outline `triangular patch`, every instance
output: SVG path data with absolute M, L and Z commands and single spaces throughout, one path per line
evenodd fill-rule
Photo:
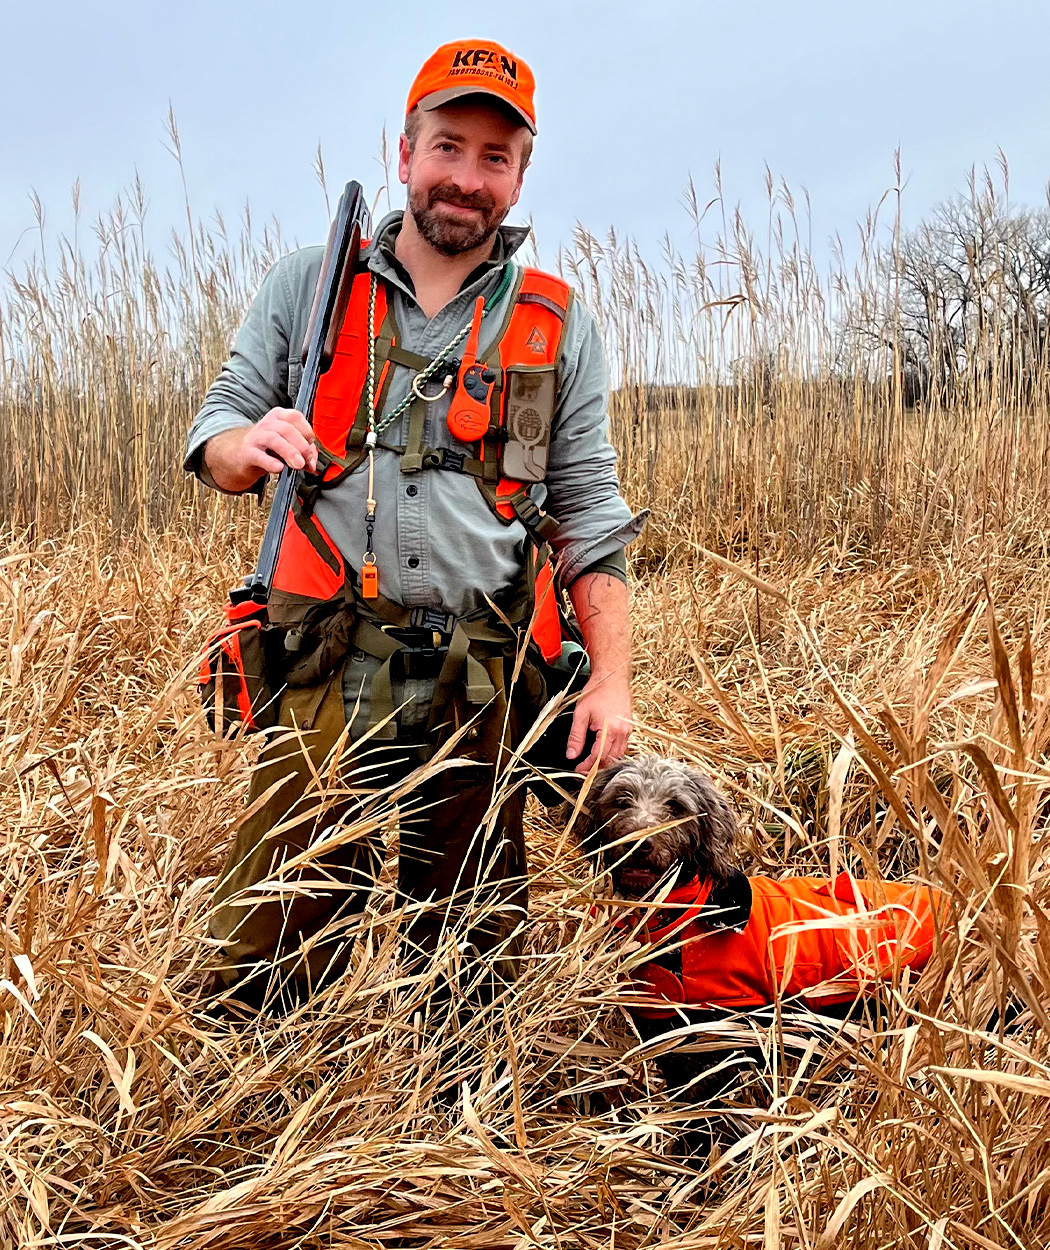
M 527 348 L 534 354 L 545 354 L 547 349 L 547 340 L 540 330 L 538 326 L 534 326 L 526 341 Z

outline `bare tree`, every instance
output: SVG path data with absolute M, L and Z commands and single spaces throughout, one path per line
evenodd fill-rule
M 883 250 L 876 267 L 878 292 L 854 306 L 847 321 L 847 334 L 869 351 L 897 364 L 906 407 L 929 402 L 952 404 L 966 388 L 1031 400 L 1047 389 L 1048 320 L 1050 316 L 1050 210 L 1025 208 L 1010 211 L 987 177 L 982 184 L 971 183 L 971 193 L 940 204 L 919 227 L 902 235 L 896 247 Z

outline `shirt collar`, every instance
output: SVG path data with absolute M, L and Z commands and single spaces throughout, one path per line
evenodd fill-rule
M 379 276 L 395 283 L 414 296 L 414 286 L 410 275 L 395 255 L 394 246 L 403 221 L 404 210 L 396 210 L 389 213 L 381 220 L 365 253 L 369 268 Z M 498 228 L 490 257 L 475 268 L 464 281 L 460 291 L 465 290 L 480 279 L 505 267 L 529 235 L 529 226 L 503 225 Z

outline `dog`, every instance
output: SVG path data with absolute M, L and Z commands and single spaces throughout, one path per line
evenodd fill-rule
M 941 893 L 926 886 L 858 881 L 846 872 L 833 879 L 793 877 L 778 881 L 764 876 L 747 876 L 737 868 L 738 821 L 731 807 L 708 776 L 678 760 L 647 756 L 617 762 L 597 773 L 582 806 L 579 833 L 584 851 L 600 871 L 610 875 L 623 918 L 616 923 L 651 948 L 651 956 L 634 972 L 636 994 L 629 1007 L 638 1034 L 648 1043 L 684 1025 L 722 1020 L 739 1013 L 755 1017 L 778 1001 L 841 1019 L 854 1014 L 862 999 L 901 968 L 921 969 L 930 959 L 938 928 L 947 918 L 947 901 Z M 756 1056 L 721 1050 L 688 1057 L 670 1050 L 657 1058 L 669 1090 L 690 1090 L 690 1100 L 708 1100 L 729 1090 Z M 655 907 L 645 901 L 654 893 L 660 896 Z M 715 1071 L 717 1080 L 701 1079 Z

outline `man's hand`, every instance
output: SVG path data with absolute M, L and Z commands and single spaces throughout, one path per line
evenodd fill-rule
M 588 731 L 593 730 L 596 736 L 591 752 L 577 764 L 575 771 L 584 774 L 597 764 L 605 764 L 623 757 L 633 725 L 630 684 L 621 677 L 591 676 L 574 707 L 572 727 L 567 741 L 567 757 L 570 761 L 577 758 L 583 749 Z
M 209 439 L 205 445 L 203 459 L 214 481 L 220 488 L 238 494 L 253 487 L 263 473 L 279 473 L 286 467 L 315 471 L 317 466 L 317 447 L 313 430 L 302 413 L 294 409 L 274 408 L 252 426 L 230 430 Z
M 627 586 L 609 573 L 584 573 L 569 586 L 569 593 L 591 663 L 591 676 L 574 707 L 573 722 L 568 740 L 567 759 L 577 759 L 583 749 L 588 731 L 593 730 L 597 736 L 592 750 L 577 764 L 575 772 L 586 773 L 596 765 L 622 758 L 633 726 L 630 684 L 630 648 Z

